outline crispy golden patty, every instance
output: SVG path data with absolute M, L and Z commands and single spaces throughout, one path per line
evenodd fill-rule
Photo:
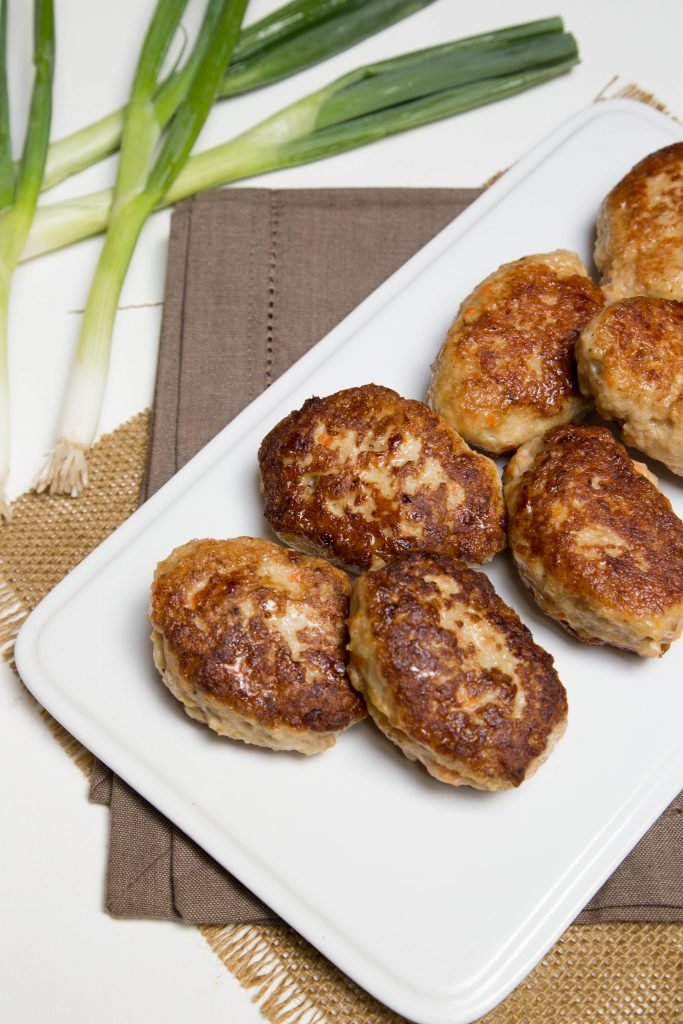
M 509 540 L 519 572 L 543 610 L 585 642 L 610 644 L 650 657 L 662 655 L 683 630 L 683 524 L 674 513 L 668 500 L 606 428 L 569 425 L 557 428 L 520 448 L 507 466 L 504 479 L 509 519 Z
M 151 595 L 150 617 L 154 628 L 152 636 L 155 662 L 167 686 L 184 705 L 187 713 L 221 734 L 261 746 L 312 753 L 334 745 L 336 734 L 365 716 L 365 707 L 346 676 L 346 630 L 350 584 L 344 573 L 319 559 L 311 558 L 264 540 L 245 537 L 229 540 L 194 540 L 174 550 L 156 569 Z
M 259 454 L 266 518 L 282 540 L 302 549 L 323 555 L 354 570 L 363 570 L 406 551 L 423 550 L 455 555 L 465 561 L 480 563 L 489 559 L 506 544 L 501 482 L 496 467 L 488 458 L 472 451 L 452 429 L 421 402 L 405 399 L 390 389 L 371 384 L 310 400 L 278 424 L 263 440 Z
M 469 442 L 496 454 L 510 450 L 551 427 L 583 416 L 591 405 L 578 391 L 574 347 L 579 332 L 604 303 L 600 289 L 591 281 L 578 255 L 561 249 L 552 253 L 529 256 L 505 265 L 487 278 L 464 300 L 434 365 L 428 402 Z
M 683 301 L 632 297 L 607 306 L 584 330 L 577 345 L 577 357 L 581 389 L 594 398 L 599 415 L 619 422 L 626 443 L 665 463 L 674 472 L 683 476 Z
M 605 198 L 600 209 L 595 250 L 595 262 L 602 275 L 602 286 L 608 300 L 612 301 L 635 295 L 643 295 L 659 298 L 683 300 L 683 143 L 679 142 L 654 152 L 638 163 Z
M 419 760 L 435 778 L 453 785 L 466 784 L 480 789 L 497 790 L 519 786 L 542 762 L 564 730 L 567 716 L 567 696 L 554 668 L 552 657 L 536 644 L 513 610 L 502 601 L 485 575 L 472 570 L 452 558 L 409 554 L 381 569 L 363 574 L 354 585 L 349 625 L 351 658 L 348 670 L 353 683 L 364 694 L 369 711 L 379 728 L 412 760 Z

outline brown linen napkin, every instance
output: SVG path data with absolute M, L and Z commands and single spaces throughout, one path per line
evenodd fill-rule
M 153 493 L 245 406 L 480 193 L 475 190 L 376 189 L 275 191 L 244 189 L 209 194 L 180 205 L 173 215 L 150 457 L 144 496 Z M 91 800 L 112 806 L 106 907 L 116 917 L 179 919 L 204 924 L 270 920 L 274 914 L 160 814 L 102 765 L 96 765 L 91 780 Z M 581 914 L 578 921 L 683 921 L 683 795 L 679 796 Z

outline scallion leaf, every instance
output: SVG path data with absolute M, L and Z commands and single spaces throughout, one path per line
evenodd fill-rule
M 7 1 L 3 0 L 0 6 L 0 211 L 13 204 L 16 177 L 14 164 L 12 160 L 11 147 L 9 105 L 9 95 L 7 71 Z
M 511 43 L 503 47 L 497 46 L 475 51 L 455 52 L 448 46 L 430 52 L 427 58 L 418 60 L 412 55 L 407 56 L 405 62 L 397 60 L 368 67 L 362 74 L 350 73 L 347 86 L 341 83 L 322 104 L 315 121 L 316 130 L 354 119 L 381 109 L 386 109 L 437 92 L 478 81 L 502 76 L 575 58 L 577 54 L 575 41 L 569 34 L 560 33 Z
M 35 73 L 22 156 L 15 170 L 11 156 L 8 86 L 6 64 L 7 28 L 7 0 L 0 0 L 0 512 L 5 519 L 9 519 L 9 507 L 5 496 L 6 483 L 9 470 L 10 426 L 8 371 L 8 316 L 11 279 L 29 232 L 38 200 L 48 147 L 52 106 L 52 86 L 54 70 L 54 13 L 52 0 L 34 0 L 34 37 L 33 60 Z
M 429 5 L 433 0 L 356 0 L 352 3 L 347 1 L 337 13 L 323 21 L 305 25 L 295 36 L 250 54 L 245 59 L 238 59 L 236 53 L 226 73 L 219 94 L 220 98 L 230 97 L 272 84 L 343 51 Z

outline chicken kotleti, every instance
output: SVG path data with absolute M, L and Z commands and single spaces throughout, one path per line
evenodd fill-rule
M 683 300 L 683 142 L 678 142 L 651 153 L 633 167 L 605 198 L 599 211 L 594 260 L 602 276 L 601 284 L 607 299 L 613 301 L 630 296 L 641 295 L 657 298 Z
M 398 558 L 382 569 L 365 573 L 354 584 L 349 625 L 351 658 L 348 670 L 353 683 L 365 697 L 370 714 L 382 732 L 412 760 L 421 762 L 432 776 L 451 785 L 466 785 L 485 790 L 502 790 L 519 786 L 546 758 L 566 727 L 567 697 L 550 655 L 535 643 L 529 631 L 497 594 L 487 577 L 450 557 L 416 554 Z
M 156 569 L 151 595 L 152 642 L 155 663 L 166 685 L 184 706 L 187 714 L 220 734 L 260 746 L 312 754 L 334 745 L 337 734 L 366 716 L 365 705 L 350 683 L 346 673 L 347 616 L 351 583 L 344 573 L 321 560 L 309 557 L 262 539 L 242 537 L 228 540 L 194 540 L 174 550 Z
M 605 427 L 573 425 L 559 427 L 521 447 L 505 468 L 504 483 L 509 519 L 509 541 L 516 566 L 541 608 L 577 637 L 590 644 L 608 643 L 649 658 L 662 655 L 683 631 L 683 524 L 644 467 L 632 461 L 626 450 Z
M 576 253 L 560 250 L 551 253 L 528 256 L 504 265 L 488 277 L 464 301 L 434 364 L 428 402 L 467 442 L 495 454 L 507 452 L 556 425 L 584 417 L 592 403 L 579 392 L 574 349 L 579 332 L 603 305 L 603 297 Z
M 577 344 L 577 358 L 580 385 L 584 393 L 592 397 L 601 416 L 619 422 L 625 443 L 666 464 L 675 473 L 683 476 L 683 301 L 633 297 L 608 305 L 583 331 Z
M 358 572 L 409 551 L 428 551 L 452 555 L 470 563 L 484 563 L 505 545 L 505 524 L 501 480 L 493 461 L 471 450 L 450 426 L 421 402 L 404 398 L 389 388 L 368 384 L 320 398 L 311 398 L 272 429 L 260 446 L 259 457 L 266 518 L 282 541 L 302 550 L 321 555 L 349 569 Z

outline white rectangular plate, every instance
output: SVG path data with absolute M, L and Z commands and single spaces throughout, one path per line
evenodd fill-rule
M 261 438 L 278 420 L 308 397 L 375 380 L 412 397 L 424 397 L 431 362 L 462 299 L 478 281 L 506 260 L 563 247 L 577 250 L 589 263 L 596 214 L 603 195 L 645 154 L 683 137 L 683 128 L 641 104 L 620 101 L 596 104 L 557 130 L 403 267 L 229 426 L 42 601 L 24 626 L 15 650 L 20 673 L 37 698 L 70 731 L 367 990 L 399 1012 L 423 1024 L 465 1024 L 491 1009 L 525 976 L 678 791 L 682 783 L 683 641 L 657 662 L 578 643 L 540 614 L 503 554 L 487 570 L 504 599 L 517 609 L 539 643 L 551 651 L 570 696 L 569 731 L 540 773 L 513 793 L 489 794 L 444 786 L 408 761 L 367 722 L 343 735 L 334 750 L 313 758 L 273 753 L 220 738 L 190 720 L 161 684 L 152 664 L 147 613 L 149 585 L 156 562 L 191 537 L 267 535 L 257 484 L 256 452 Z M 683 513 L 682 483 L 657 469 L 679 514 Z

